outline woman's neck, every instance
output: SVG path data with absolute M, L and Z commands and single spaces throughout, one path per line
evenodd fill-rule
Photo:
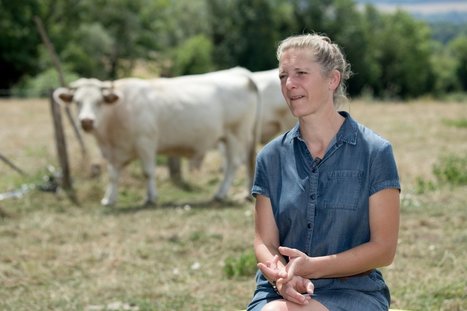
M 300 133 L 302 138 L 306 143 L 308 149 L 314 158 L 323 158 L 326 151 L 331 141 L 335 136 L 344 122 L 345 118 L 334 109 L 325 114 L 309 116 L 305 118 L 300 118 Z

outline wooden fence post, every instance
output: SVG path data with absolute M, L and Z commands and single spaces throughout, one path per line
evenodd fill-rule
M 70 199 L 74 204 L 79 205 L 79 203 L 77 199 L 72 185 L 68 157 L 67 148 L 65 136 L 63 128 L 61 115 L 60 106 L 53 98 L 53 90 L 49 93 L 51 112 L 53 120 L 55 137 L 56 147 L 58 158 L 60 163 L 61 171 L 61 181 L 60 183 L 62 188 L 67 194 Z
M 44 28 L 43 24 L 41 20 L 38 16 L 33 16 L 39 33 L 45 46 L 47 49 L 51 58 L 53 64 L 57 71 L 59 80 L 62 87 L 67 87 L 65 82 L 63 73 L 58 57 L 52 44 Z M 87 156 L 86 147 L 80 133 L 80 131 L 74 120 L 74 119 L 68 106 L 65 107 L 66 114 L 71 125 L 72 125 L 73 129 L 81 147 L 82 158 Z

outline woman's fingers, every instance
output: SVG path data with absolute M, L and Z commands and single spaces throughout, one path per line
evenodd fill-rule
M 311 294 L 315 293 L 314 292 L 314 285 L 311 281 L 311 280 L 304 278 L 303 280 L 304 286 L 306 293 Z
M 279 268 L 278 264 L 279 260 L 279 256 L 275 255 L 272 260 L 262 263 L 261 262 L 257 264 L 258 269 L 260 269 L 263 274 L 270 280 L 274 281 L 280 278 L 284 278 L 287 277 L 287 272 L 283 269 L 285 268 Z
M 291 301 L 298 304 L 307 304 L 311 299 L 310 295 L 304 295 L 299 292 L 294 288 L 291 286 L 286 286 L 283 292 L 283 296 L 286 300 Z
M 290 258 L 304 256 L 305 254 L 300 251 L 299 250 L 287 247 L 280 246 L 278 249 L 279 249 L 279 251 L 282 255 L 287 256 Z

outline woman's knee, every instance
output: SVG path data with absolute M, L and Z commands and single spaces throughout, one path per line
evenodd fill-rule
M 261 310 L 262 311 L 285 311 L 288 309 L 286 308 L 285 307 L 285 303 L 282 301 L 284 300 L 275 300 L 266 304 Z
M 304 310 L 309 311 L 328 311 L 330 310 L 316 300 L 311 300 L 308 304 L 304 305 L 300 305 L 290 302 L 280 299 L 282 300 L 275 300 L 268 303 L 260 310 L 263 311 L 300 311 Z

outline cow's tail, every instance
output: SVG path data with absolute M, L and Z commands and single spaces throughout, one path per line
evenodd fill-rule
M 249 149 L 247 162 L 248 168 L 248 175 L 249 181 L 248 185 L 250 191 L 253 184 L 255 169 L 257 148 L 261 140 L 262 130 L 261 124 L 262 122 L 262 111 L 263 107 L 262 100 L 263 100 L 259 88 L 250 73 L 249 77 L 249 87 L 256 95 L 257 100 L 253 130 L 253 138 Z

